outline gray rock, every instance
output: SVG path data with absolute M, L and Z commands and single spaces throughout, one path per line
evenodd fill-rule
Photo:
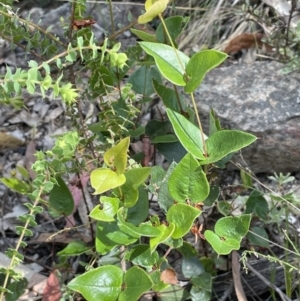
M 65 41 L 64 33 L 60 19 L 64 17 L 64 22 L 68 24 L 71 11 L 71 6 L 69 2 L 56 8 L 47 8 L 47 9 L 35 7 L 28 11 L 23 12 L 24 17 L 30 15 L 30 19 L 45 29 L 49 28 L 51 33 L 56 35 Z M 111 33 L 111 23 L 110 18 L 109 5 L 104 3 L 87 3 L 86 13 L 83 15 L 87 18 L 92 18 L 97 22 L 92 27 L 96 40 L 101 41 L 103 38 Z M 117 4 L 113 3 L 113 13 L 115 28 L 116 32 L 121 27 L 128 25 L 131 22 L 127 20 L 130 13 L 135 18 L 141 14 L 141 9 L 144 7 L 133 5 Z M 129 32 L 124 32 L 122 37 L 126 37 Z
M 254 134 L 258 139 L 254 144 L 242 150 L 242 157 L 253 172 L 291 172 L 300 170 L 300 74 L 296 73 L 285 75 L 282 72 L 284 65 L 276 62 L 256 62 L 250 65 L 232 65 L 228 67 L 221 67 L 211 71 L 197 90 L 194 96 L 207 133 L 209 112 L 212 107 L 220 119 L 222 126 L 232 129 L 239 129 Z M 233 161 L 243 162 L 240 156 L 235 156 Z

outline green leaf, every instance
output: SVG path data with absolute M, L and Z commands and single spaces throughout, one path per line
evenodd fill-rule
M 108 197 L 104 196 L 101 196 L 100 200 L 101 204 L 93 208 L 89 215 L 92 218 L 96 220 L 110 222 L 110 221 L 114 221 L 114 217 L 118 210 L 120 205 L 120 200 L 117 198 Z
M 196 257 L 198 256 L 198 252 L 195 248 L 195 247 L 191 245 L 191 244 L 187 242 L 183 242 L 182 246 L 178 247 L 177 249 L 184 257 L 188 259 L 189 258 Z
M 150 275 L 151 278 L 153 283 L 152 290 L 156 292 L 158 292 L 168 287 L 169 287 L 169 285 L 164 283 L 164 282 L 160 280 L 161 274 L 162 273 L 158 270 L 154 270 Z
M 201 214 L 201 211 L 198 209 L 188 205 L 180 203 L 178 203 L 169 208 L 166 218 L 169 223 L 174 223 L 175 227 L 175 231 L 173 233 L 171 237 L 174 239 L 178 239 L 183 237 L 183 236 L 189 232 L 195 219 Z
M 232 209 L 231 204 L 227 201 L 219 201 L 217 204 L 217 208 L 220 213 L 225 216 L 229 216 L 231 213 Z
M 13 190 L 21 194 L 29 194 L 31 191 L 31 187 L 24 181 L 20 180 L 16 178 L 0 178 L 0 180 L 4 185 Z
M 73 214 L 72 213 L 74 209 L 74 202 L 73 197 L 68 187 L 65 183 L 62 178 L 58 177 L 56 179 L 58 185 L 54 185 L 54 186 L 50 193 L 49 200 L 49 204 L 51 208 L 55 210 L 55 212 L 59 214 L 63 214 L 67 216 L 71 214 Z
M 240 131 L 236 130 L 222 130 L 215 133 L 210 137 L 206 141 L 207 150 L 208 154 L 208 158 L 200 162 L 200 163 L 204 165 L 212 163 L 217 161 L 221 159 L 230 153 L 235 152 L 251 144 L 257 139 L 254 135 Z
M 189 278 L 197 276 L 201 274 L 205 271 L 203 266 L 198 257 L 197 255 L 196 257 L 188 258 L 183 258 L 182 261 L 182 265 L 181 269 L 184 277 L 187 278 Z
M 175 142 L 166 144 L 165 143 L 159 144 L 156 145 L 156 148 L 159 153 L 162 154 L 169 163 L 176 162 L 176 163 L 180 162 L 182 158 L 186 155 L 187 151 L 186 150 L 179 141 Z
M 167 114 L 172 124 L 174 130 L 178 138 L 185 149 L 197 158 L 204 160 L 205 158 L 204 154 L 202 136 L 200 131 L 194 124 L 189 121 L 182 115 L 167 108 Z M 208 138 L 204 134 L 204 139 Z
M 217 117 L 213 109 L 210 110 L 209 119 L 209 136 L 210 136 L 216 132 L 221 130 L 220 120 Z
M 268 248 L 269 246 L 269 238 L 267 233 L 263 227 L 252 227 L 248 233 L 247 236 L 251 244 L 257 245 L 264 248 Z
M 184 89 L 185 93 L 192 93 L 197 88 L 204 78 L 206 73 L 220 64 L 227 58 L 227 54 L 214 50 L 203 50 L 193 55 L 189 61 L 186 67 L 186 73 L 189 78 Z
M 152 238 L 150 238 L 150 244 L 151 252 L 152 252 L 156 249 L 159 244 L 164 242 L 165 241 L 170 238 L 173 233 L 175 229 L 175 227 L 174 223 L 170 223 L 168 227 L 162 223 L 158 228 L 160 231 L 161 232 L 159 236 Z
M 220 189 L 218 185 L 214 185 L 210 187 L 209 194 L 205 200 L 204 201 L 204 205 L 207 206 L 211 206 L 213 205 L 215 201 L 217 201 L 220 194 Z
M 131 28 L 130 31 L 140 39 L 143 41 L 152 42 L 156 42 L 156 38 L 155 36 L 148 33 L 144 31 Z
M 170 177 L 174 170 L 177 164 L 174 162 L 172 162 L 168 169 L 168 170 L 164 178 L 161 183 L 158 195 L 158 203 L 161 209 L 163 209 L 166 213 L 169 208 L 170 207 L 174 204 L 174 200 L 171 195 L 169 191 L 169 184 L 168 184 Z
M 117 144 L 107 151 L 105 152 L 104 156 L 104 160 L 105 164 L 111 167 L 115 167 L 117 175 L 119 176 L 125 172 L 127 161 L 127 154 L 129 146 L 130 141 L 130 137 L 126 137 Z
M 162 100 L 166 108 L 168 108 L 179 113 L 186 109 L 186 103 L 183 99 L 182 95 L 178 93 L 177 93 L 172 89 L 171 89 L 160 83 L 154 79 L 152 80 L 155 91 Z
M 139 42 L 140 45 L 146 53 L 154 57 L 157 67 L 164 77 L 174 84 L 180 86 L 185 86 L 186 84 L 184 79 L 185 69 L 187 64 L 190 58 L 182 52 L 174 49 L 170 46 L 158 43 L 144 42 Z M 179 56 L 180 62 L 178 59 Z
M 145 271 L 138 267 L 132 267 L 125 273 L 124 278 L 124 285 L 125 289 L 121 291 L 120 295 L 119 296 L 118 301 L 130 301 L 139 300 L 140 296 L 151 289 L 153 283 L 151 279 Z
M 140 245 L 135 245 L 126 255 L 125 259 L 131 262 L 135 265 L 141 266 L 147 268 L 149 268 L 156 264 L 157 264 L 158 260 L 159 260 L 159 256 L 157 252 L 151 252 L 150 246 L 147 244 L 138 244 Z
M 240 247 L 240 243 L 242 239 L 247 233 L 249 229 L 251 219 L 251 215 L 245 215 L 247 214 L 236 217 L 225 217 L 218 220 L 215 226 L 215 233 L 209 230 L 205 231 L 204 235 L 206 239 L 212 246 L 215 251 L 219 254 L 225 255 L 230 253 L 233 250 L 238 250 Z
M 181 16 L 171 16 L 164 20 L 166 26 L 170 35 L 172 40 L 175 41 L 176 38 L 181 34 L 184 27 L 189 19 L 190 18 L 185 18 Z M 162 23 L 160 23 L 156 30 L 156 38 L 158 42 L 166 44 L 166 43 L 170 44 L 170 42 L 166 35 L 164 27 Z
M 152 139 L 153 139 L 158 136 L 165 135 L 170 131 L 171 127 L 171 123 L 168 121 L 159 121 L 154 119 L 149 121 L 145 128 L 145 134 L 151 138 Z
M 106 266 L 97 268 L 89 271 L 75 278 L 68 284 L 68 288 L 74 291 L 78 292 L 88 301 L 93 301 L 97 300 L 106 301 L 117 301 L 118 297 L 122 290 L 123 276 L 122 270 L 118 267 L 111 265 Z
M 154 193 L 152 194 L 157 194 L 163 181 L 166 174 L 165 170 L 160 166 L 154 166 L 151 168 L 150 179 L 148 187 L 149 192 Z
M 118 187 L 124 184 L 126 180 L 124 174 L 119 175 L 111 170 L 112 169 L 104 168 L 100 168 L 92 171 L 91 176 L 90 174 L 91 185 L 95 190 L 94 194 L 100 194 L 111 189 Z
M 91 247 L 86 246 L 86 244 L 82 241 L 73 241 L 69 243 L 65 248 L 58 252 L 56 253 L 60 256 L 78 256 L 85 253 L 91 249 Z
M 164 143 L 172 143 L 178 141 L 177 137 L 171 134 L 168 135 L 158 136 L 154 138 L 151 142 L 153 143 L 151 144 Z
M 137 227 L 130 223 L 126 222 L 123 216 L 124 210 L 124 208 L 119 208 L 117 216 L 118 216 L 119 226 L 122 232 L 127 233 L 127 234 L 134 237 L 146 236 L 147 237 L 156 237 L 160 235 L 161 233 L 159 229 L 159 228 L 152 226 L 151 222 L 142 223 Z
M 96 248 L 97 252 L 101 254 L 105 254 L 111 251 L 114 247 L 124 245 L 128 245 L 136 241 L 138 237 L 133 237 L 121 231 L 117 223 L 117 221 L 113 222 L 107 222 L 99 221 L 98 223 L 97 221 L 96 236 Z
M 263 220 L 267 220 L 267 215 L 269 211 L 269 208 L 268 203 L 260 191 L 254 189 L 250 195 L 246 202 L 246 208 L 245 213 L 248 214 L 252 213 L 256 215 L 261 219 Z
M 143 222 L 145 221 L 148 216 L 149 210 L 149 206 L 148 193 L 144 187 L 142 186 L 141 185 L 138 189 L 138 199 L 134 206 L 129 208 L 128 208 L 126 221 L 134 225 L 138 225 Z
M 157 299 L 159 301 L 183 301 L 188 300 L 188 299 L 190 296 L 188 292 L 185 288 L 178 286 L 170 286 L 166 288 L 160 291 L 160 292 Z M 199 300 L 203 301 L 200 299 L 199 299 Z
M 161 76 L 156 67 L 152 67 L 146 66 L 144 65 L 139 68 L 130 75 L 128 79 L 128 82 L 132 84 L 132 90 L 139 94 L 141 94 L 145 96 L 153 94 L 155 92 L 152 83 L 153 78 L 154 79 L 161 83 Z
M 136 203 L 138 199 L 138 187 L 145 182 L 145 181 L 148 177 L 150 173 L 151 169 L 150 167 L 144 167 L 142 168 L 135 168 L 128 170 L 124 173 L 126 180 L 125 184 L 121 186 L 121 189 L 115 190 L 116 195 L 123 201 L 125 207 L 129 208 L 133 207 Z
M 199 168 L 199 164 L 195 158 L 189 153 L 179 162 L 179 163 L 175 168 L 169 179 L 169 191 L 172 197 L 178 202 L 184 202 L 189 199 L 193 203 L 197 203 L 202 201 L 206 199 L 209 194 L 209 184 L 207 180 L 206 176 L 201 167 Z

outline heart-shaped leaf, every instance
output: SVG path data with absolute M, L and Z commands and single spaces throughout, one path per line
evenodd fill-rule
M 254 135 L 240 131 L 236 130 L 223 130 L 216 132 L 206 140 L 207 151 L 209 157 L 200 162 L 200 163 L 204 165 L 216 162 L 224 157 L 229 154 L 237 151 L 251 144 L 257 139 Z
M 209 184 L 207 180 L 206 176 L 202 169 L 197 161 L 189 152 L 179 163 L 175 168 L 169 179 L 169 191 L 172 197 L 178 202 L 185 202 L 187 199 L 194 203 L 200 202 L 206 199 L 209 194 Z
M 96 268 L 76 277 L 68 284 L 68 288 L 72 290 L 80 293 L 88 301 L 100 300 L 111 301 L 116 301 L 122 289 L 123 279 L 123 272 L 119 267 L 111 265 L 107 265 L 102 267 Z
M 192 225 L 194 221 L 201 213 L 202 212 L 198 209 L 188 205 L 180 203 L 178 203 L 169 208 L 168 212 L 167 213 L 167 221 L 170 223 L 174 223 L 175 225 L 175 229 L 171 237 L 174 239 L 178 239 L 181 238 L 190 231 Z
M 147 292 L 152 286 L 152 281 L 148 274 L 145 271 L 138 267 L 134 266 L 129 269 L 124 276 L 124 285 L 125 289 L 121 292 L 119 296 L 118 301 L 128 301 L 139 300 L 139 299 L 143 293 Z
M 126 168 L 127 158 L 127 154 L 129 146 L 130 141 L 130 137 L 127 137 L 122 140 L 116 145 L 111 148 L 107 151 L 105 152 L 104 156 L 104 160 L 105 164 L 111 167 L 115 167 L 117 175 L 120 175 L 124 173 Z
M 204 78 L 206 73 L 220 64 L 227 58 L 227 54 L 214 50 L 203 50 L 193 55 L 187 65 L 186 69 L 186 73 L 189 78 L 184 89 L 186 93 L 192 93 L 197 88 Z

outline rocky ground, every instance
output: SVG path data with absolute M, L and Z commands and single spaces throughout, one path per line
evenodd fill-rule
M 70 125 L 70 119 L 62 102 L 49 93 L 44 101 L 39 93 L 32 95 L 23 95 L 24 103 L 27 108 L 19 111 L 10 107 L 0 106 L 0 177 L 11 177 L 16 171 L 17 165 L 28 169 L 34 159 L 33 155 L 36 150 L 49 150 L 54 144 L 56 135 L 66 132 Z M 25 252 L 26 265 L 25 270 L 36 276 L 39 280 L 33 280 L 33 285 L 38 285 L 47 278 L 42 276 L 47 275 L 51 268 L 53 260 L 52 255 L 65 243 L 75 238 L 70 235 L 67 241 L 65 236 L 57 236 L 55 243 L 47 243 L 46 241 L 50 234 L 59 231 L 64 225 L 64 219 L 60 218 L 53 220 L 46 214 L 40 217 L 33 239 L 29 241 L 29 246 Z M 0 183 L 0 199 L 1 209 L 0 230 L 3 238 L 0 242 L 0 255 L 9 247 L 14 245 L 17 237 L 15 233 L 16 217 L 25 214 L 25 208 L 21 205 L 26 201 L 26 197 L 8 190 L 4 185 Z M 258 180 L 254 185 L 269 198 L 270 189 L 275 193 L 284 194 L 290 192 L 294 193 L 296 206 L 300 197 L 300 167 L 298 159 L 298 152 L 293 158 L 289 155 L 291 167 L 285 170 L 275 169 L 279 172 L 283 171 L 287 172 L 291 171 L 295 180 L 281 187 L 268 178 L 274 170 L 270 168 L 260 167 L 256 160 L 254 171 Z M 241 188 L 241 180 L 239 171 L 233 170 L 224 170 L 216 174 L 219 183 L 222 188 L 222 197 L 227 200 L 232 199 L 242 202 L 242 198 L 238 197 L 241 191 L 245 194 Z M 56 17 L 67 9 L 65 5 L 54 7 L 50 6 L 33 8 L 28 6 L 22 7 L 21 12 L 24 16 L 30 14 L 37 20 L 42 17 L 41 26 L 47 27 L 47 24 L 56 24 L 57 22 L 49 17 Z M 6 66 L 13 66 L 26 67 L 26 61 L 23 50 L 18 48 L 13 51 L 6 47 L 2 52 L 0 58 L 1 67 L 0 72 L 4 74 Z M 289 219 L 290 225 L 296 232 L 300 232 L 299 213 L 291 212 Z M 230 281 L 231 273 L 226 271 L 227 278 L 218 280 L 219 294 L 225 294 L 228 288 L 220 288 L 226 281 Z M 286 149 L 291 155 L 298 149 L 299 141 L 292 134 L 288 137 L 295 149 Z M 94 104 L 84 102 L 84 115 L 88 116 L 95 112 Z M 100 40 L 107 29 L 99 22 L 96 28 Z M 224 114 L 224 105 L 217 114 L 222 116 L 222 109 L 225 117 L 234 116 L 226 113 L 231 111 L 226 104 L 226 110 Z M 117 12 L 123 19 L 119 22 L 126 23 L 126 13 L 118 8 Z M 126 31 L 121 39 L 130 43 L 131 35 Z M 211 89 L 206 87 L 212 82 L 211 77 L 204 84 L 204 89 L 198 93 Z M 291 118 L 293 122 L 298 120 L 298 109 L 292 108 L 295 118 Z M 284 133 L 285 129 L 285 120 L 280 119 L 278 123 Z M 213 226 L 215 212 L 211 212 L 211 221 Z M 80 222 L 84 217 L 76 215 L 75 219 Z M 234 114 L 244 114 L 245 110 L 234 112 Z M 48 13 L 53 9 L 57 9 L 61 13 L 56 12 Z M 107 16 L 108 12 L 102 11 L 101 16 Z M 32 266 L 28 269 L 30 261 L 37 264 Z M 40 292 L 43 286 L 33 289 Z M 267 128 L 264 133 L 267 138 L 269 133 Z M 270 154 L 276 146 L 269 148 Z M 283 238 L 277 238 L 280 245 Z M 292 128 L 300 126 L 296 122 Z M 266 286 L 261 292 L 268 291 Z M 5 260 L 0 258 L 0 265 Z M 278 133 L 271 132 L 275 137 Z M 263 155 L 268 155 L 268 149 Z M 295 82 L 299 81 L 297 75 Z M 24 300 L 31 297 L 27 295 Z M 234 69 L 239 69 L 237 64 Z M 231 96 L 226 101 L 231 101 Z M 255 128 L 255 123 L 250 130 Z M 177 260 L 176 254 L 173 261 Z M 201 111 L 204 108 L 199 105 Z M 295 164 L 291 163 L 294 158 Z M 223 268 L 227 263 L 226 259 Z M 274 230 L 270 228 L 270 233 Z M 294 143 L 293 139 L 298 141 Z M 209 98 L 205 99 L 209 102 Z

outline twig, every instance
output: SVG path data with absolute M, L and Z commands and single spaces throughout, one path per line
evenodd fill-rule
M 280 297 L 282 301 L 292 301 L 289 297 L 284 294 L 278 287 L 273 284 L 260 273 L 257 271 L 246 261 L 245 263 L 248 269 L 253 273 L 268 286 L 274 290 Z
M 240 269 L 239 255 L 238 255 L 237 251 L 232 251 L 232 271 L 234 286 L 236 294 L 238 301 L 247 301 L 247 299 L 241 282 Z

